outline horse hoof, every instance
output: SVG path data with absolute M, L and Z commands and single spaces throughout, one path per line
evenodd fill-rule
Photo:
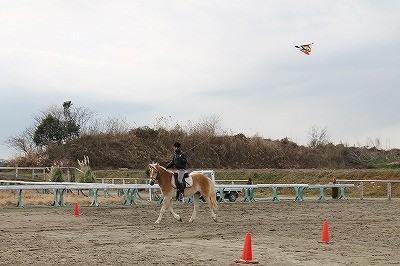
M 161 222 L 157 220 L 155 223 L 155 224 L 159 224 Z
M 180 216 L 179 220 L 181 223 L 183 221 L 181 217 Z
M 192 223 L 193 223 L 193 220 L 191 219 L 187 222 Z

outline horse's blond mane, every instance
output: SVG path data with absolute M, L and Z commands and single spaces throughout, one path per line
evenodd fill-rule
M 156 168 L 157 166 L 164 170 L 164 171 L 168 172 L 172 174 L 173 172 L 170 170 L 169 170 L 162 166 L 158 163 L 154 163 L 150 164 L 152 167 Z
M 159 166 L 159 167 L 166 171 L 170 173 L 172 173 L 172 171 L 167 169 L 164 167 L 160 165 Z

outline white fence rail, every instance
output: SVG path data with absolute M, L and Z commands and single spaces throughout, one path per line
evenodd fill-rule
M 17 166 L 15 167 L 0 167 L 0 176 L 3 177 L 8 176 L 12 176 L 16 179 L 30 179 L 35 180 L 40 179 L 41 181 L 50 179 L 50 175 L 51 167 L 21 167 Z M 66 173 L 67 177 L 68 182 L 69 181 L 74 177 L 76 176 L 77 172 L 81 172 L 81 170 L 77 168 L 73 167 L 60 167 L 62 171 Z
M 362 179 L 357 180 L 351 179 L 339 179 L 335 181 L 338 183 L 344 182 L 351 183 L 359 183 L 360 193 L 360 199 L 363 199 L 364 197 L 364 185 L 365 183 L 369 183 L 373 184 L 376 183 L 380 183 L 385 184 L 386 182 L 387 188 L 387 197 L 390 201 L 392 198 L 392 183 L 400 183 L 400 180 L 369 180 L 365 179 L 361 180 Z
M 115 184 L 97 183 L 51 182 L 33 182 L 5 180 L 0 180 L 0 191 L 9 190 L 13 190 L 17 191 L 18 198 L 16 206 L 24 207 L 22 200 L 22 190 L 52 190 L 54 195 L 53 205 L 58 206 L 65 206 L 64 197 L 65 193 L 72 190 L 90 190 L 92 197 L 91 205 L 96 206 L 100 205 L 98 196 L 99 190 L 103 190 L 106 196 L 109 190 L 118 190 L 123 192 L 124 198 L 124 205 L 136 205 L 138 199 L 144 200 L 140 191 L 145 190 L 149 190 L 149 201 L 155 200 L 160 202 L 162 199 L 156 191 L 160 188 L 157 184 L 152 186 L 148 184 Z M 254 189 L 265 188 L 271 188 L 273 193 L 272 201 L 280 201 L 278 194 L 279 188 L 294 188 L 295 196 L 294 201 L 304 201 L 304 189 L 319 189 L 320 193 L 318 200 L 326 200 L 325 195 L 325 189 L 335 187 L 340 188 L 340 192 L 339 199 L 347 199 L 346 194 L 346 189 L 354 187 L 354 184 L 331 184 L 258 184 L 254 185 L 228 184 L 219 184 L 215 185 L 219 195 L 224 195 L 224 190 L 237 189 L 245 189 L 244 201 L 256 201 L 254 194 Z M 226 202 L 223 196 L 219 196 L 219 202 Z

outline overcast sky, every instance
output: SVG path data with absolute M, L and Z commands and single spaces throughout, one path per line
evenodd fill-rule
M 58 1 L 54 0 L 28 1 L 0 0 L 0 145 L 0 158 L 8 158 L 16 153 L 3 142 L 20 133 L 33 123 L 33 116 L 47 108 L 71 100 L 74 106 L 88 108 L 102 117 L 124 117 L 129 124 L 155 126 L 157 118 L 164 117 L 184 124 L 188 121 L 196 122 L 205 117 L 216 116 L 220 118 L 222 129 L 235 133 L 242 133 L 250 137 L 256 134 L 265 138 L 280 139 L 287 137 L 302 145 L 307 144 L 310 129 L 314 126 L 326 128 L 329 138 L 335 144 L 366 145 L 369 139 L 379 139 L 383 148 L 400 148 L 400 55 L 400 1 L 379 0 L 373 1 L 330 0 L 274 1 L 263 0 L 229 1 L 111 1 L 94 0 Z M 312 53 L 309 57 L 293 47 L 314 41 Z

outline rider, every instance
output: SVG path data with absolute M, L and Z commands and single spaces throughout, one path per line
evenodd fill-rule
M 174 152 L 173 157 L 169 164 L 166 167 L 167 169 L 173 167 L 171 166 L 175 166 L 176 170 L 174 174 L 175 182 L 176 180 L 178 190 L 177 197 L 178 200 L 182 200 L 184 194 L 185 184 L 183 178 L 187 176 L 186 166 L 187 162 L 187 159 L 185 153 L 183 153 L 180 149 L 181 146 L 179 142 L 175 142 L 173 146 L 174 148 Z

